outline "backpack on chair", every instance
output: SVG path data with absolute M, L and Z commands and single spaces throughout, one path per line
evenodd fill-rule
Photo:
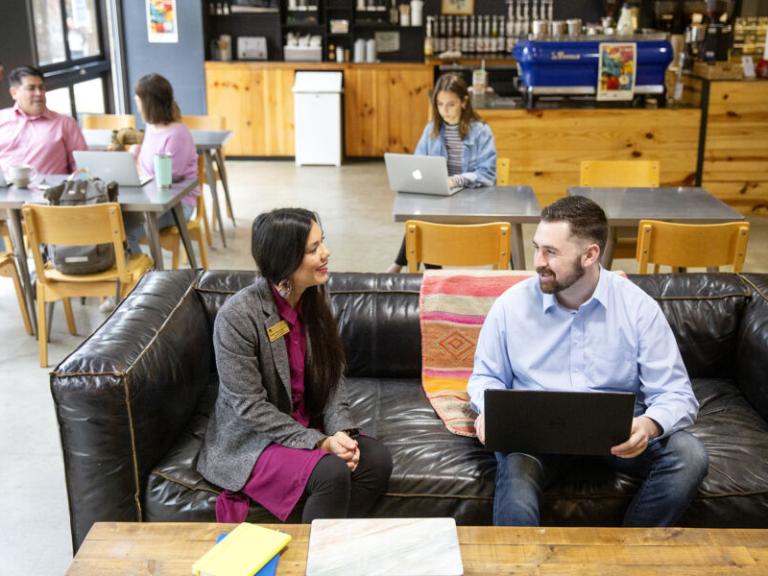
M 84 170 L 78 170 L 70 176 L 61 184 L 48 188 L 45 192 L 45 196 L 51 206 L 80 206 L 111 202 L 117 201 L 118 191 L 118 183 L 113 181 L 106 184 L 98 178 L 92 177 Z M 56 269 L 65 274 L 90 274 L 104 271 L 113 267 L 116 261 L 113 244 L 109 243 L 79 246 L 49 246 L 48 251 L 50 259 Z

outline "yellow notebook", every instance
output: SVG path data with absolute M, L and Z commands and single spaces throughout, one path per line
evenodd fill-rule
M 193 565 L 192 571 L 195 576 L 251 576 L 257 572 L 288 544 L 291 539 L 290 535 L 249 523 L 241 523 Z

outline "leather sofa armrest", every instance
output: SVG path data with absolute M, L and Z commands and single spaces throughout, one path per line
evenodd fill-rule
M 766 358 L 768 358 L 768 274 L 745 274 L 740 276 L 743 282 L 750 288 L 752 295 L 740 327 L 739 344 L 736 357 L 736 377 L 739 387 L 754 409 L 768 422 L 768 381 L 766 377 Z
M 149 273 L 108 319 L 51 373 L 51 388 L 60 429 L 70 513 L 73 545 L 75 552 L 95 521 L 141 521 L 143 494 L 149 472 L 169 449 L 189 420 L 209 379 L 213 361 L 211 329 L 207 314 L 194 289 L 198 274 L 193 271 Z

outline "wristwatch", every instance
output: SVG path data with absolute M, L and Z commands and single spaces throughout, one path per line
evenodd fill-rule
M 349 429 L 343 430 L 349 437 L 353 439 L 357 439 L 359 437 L 360 433 L 360 432 L 359 428 L 351 428 Z

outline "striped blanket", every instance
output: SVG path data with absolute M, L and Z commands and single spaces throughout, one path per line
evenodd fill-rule
M 533 271 L 484 271 L 428 270 L 424 274 L 420 296 L 420 321 L 422 340 L 422 383 L 426 394 L 438 416 L 442 419 L 450 432 L 464 436 L 475 436 L 474 421 L 476 415 L 470 407 L 466 387 L 473 368 L 474 355 L 479 333 L 485 318 L 496 298 L 512 285 L 531 276 Z

